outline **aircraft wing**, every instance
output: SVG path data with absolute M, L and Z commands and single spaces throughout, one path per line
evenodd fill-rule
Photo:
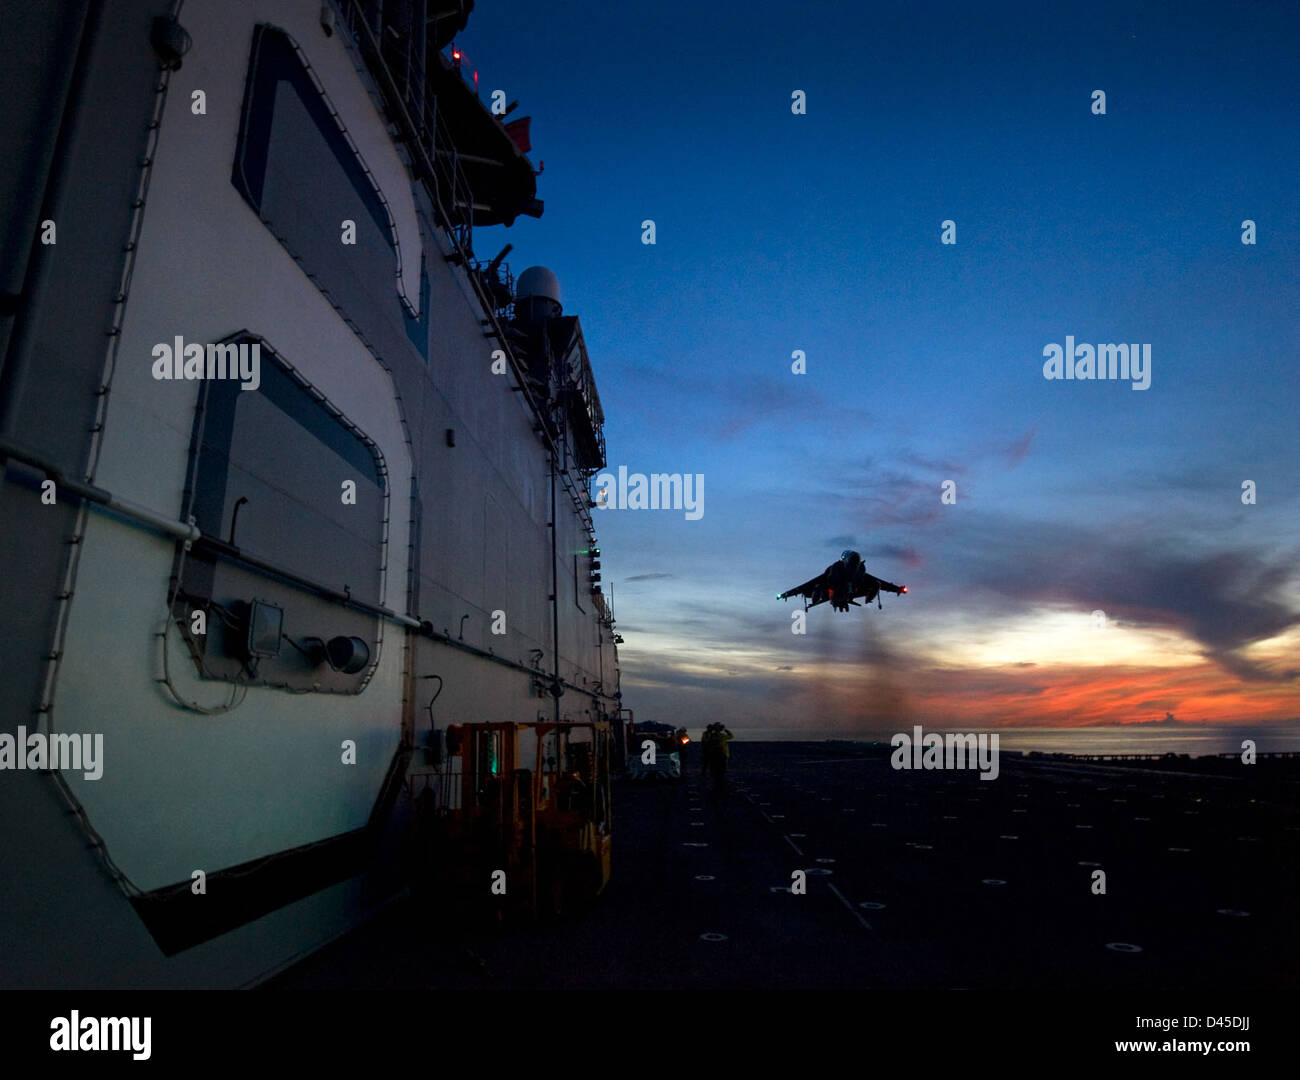
M 778 598 L 784 600 L 794 596 L 804 596 L 810 599 L 814 598 L 814 593 L 819 589 L 824 589 L 826 575 L 824 572 L 802 584 L 792 588 L 782 593 L 778 594 Z
M 850 603 L 859 598 L 864 598 L 868 603 L 877 598 L 880 591 L 887 591 L 900 595 L 907 592 L 907 586 L 901 586 L 878 578 L 868 573 L 864 575 L 859 585 L 854 589 Z
M 907 586 L 900 586 L 868 574 L 869 582 L 873 582 L 875 587 L 880 590 L 887 591 L 897 594 L 901 594 L 906 591 Z

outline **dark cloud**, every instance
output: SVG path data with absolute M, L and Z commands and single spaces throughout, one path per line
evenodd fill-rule
M 747 673 L 738 694 L 736 674 L 715 672 L 704 674 L 683 671 L 674 664 L 629 657 L 621 661 L 621 683 L 622 687 L 686 689 L 722 691 L 731 704 L 747 698 L 754 702 L 776 703 L 790 700 L 802 692 L 802 687 L 785 677 L 774 676 L 770 678 L 757 677 Z
M 913 662 L 907 665 L 908 678 L 919 686 L 930 688 L 942 686 L 947 694 L 954 697 L 980 697 L 1008 695 L 1033 696 L 1048 692 L 1054 688 L 1051 681 L 1029 682 L 1029 673 L 1018 669 L 1027 665 L 1008 665 L 1007 668 L 936 666 L 928 662 L 921 664 Z
M 703 429 L 722 441 L 729 441 L 760 425 L 774 421 L 801 423 L 850 422 L 861 427 L 873 422 L 872 414 L 863 408 L 829 403 L 810 381 L 798 378 L 780 378 L 755 372 L 737 372 L 735 378 L 719 379 L 711 373 L 662 370 L 639 366 L 625 368 L 628 377 L 662 388 L 667 375 L 683 401 L 704 417 Z
M 922 566 L 926 560 L 911 546 L 886 543 L 882 543 L 869 546 L 862 552 L 864 558 L 875 557 L 893 559 L 898 561 L 911 568 L 917 568 Z
M 968 470 L 968 466 L 944 459 L 927 458 L 910 450 L 904 450 L 898 455 L 897 460 L 906 465 L 937 474 L 942 477 L 965 474 Z
M 918 567 L 924 564 L 924 559 L 912 546 L 883 542 L 872 544 L 864 544 L 854 534 L 844 534 L 828 538 L 822 543 L 829 549 L 858 549 L 864 558 L 884 558 L 897 560 L 910 567 Z
M 1163 726 L 1169 726 L 1182 724 L 1183 722 L 1178 720 L 1172 712 L 1166 711 L 1164 719 L 1140 720 L 1134 723 L 1144 726 L 1150 726 L 1154 725 Z
M 857 543 L 888 526 L 921 527 L 942 520 L 944 508 L 940 501 L 939 483 L 895 470 L 879 471 L 854 467 L 850 470 L 840 469 L 820 470 L 819 475 L 831 479 L 834 485 L 810 484 L 799 492 L 799 503 L 815 506 L 817 513 L 845 520 L 855 527 L 853 536 Z
M 625 578 L 624 581 L 628 582 L 669 579 L 674 578 L 674 574 L 666 572 L 650 572 L 652 573 L 638 574 Z
M 985 589 L 1006 599 L 1008 609 L 1039 602 L 1085 611 L 1103 610 L 1109 620 L 1175 630 L 1199 642 L 1204 656 L 1245 681 L 1289 680 L 1300 677 L 1300 666 L 1277 671 L 1241 655 L 1246 646 L 1275 637 L 1300 623 L 1300 614 L 1281 599 L 1295 572 L 1297 553 L 1270 557 L 1245 547 L 1208 554 L 1187 548 L 1162 534 L 1150 540 L 1130 534 L 1122 536 L 1046 523 L 993 521 L 967 530 L 966 543 L 945 568 L 967 587 Z
M 713 379 L 695 388 L 695 394 L 713 394 L 724 421 L 715 430 L 720 440 L 730 440 L 763 423 L 773 420 L 820 425 L 830 419 L 866 427 L 874 421 L 872 414 L 864 409 L 837 403 L 833 406 L 808 382 L 750 374 L 735 382 L 728 381 L 721 385 Z
M 1033 427 L 1024 436 L 1001 448 L 1000 455 L 1010 466 L 1018 465 L 1027 455 L 1037 433 L 1037 428 Z

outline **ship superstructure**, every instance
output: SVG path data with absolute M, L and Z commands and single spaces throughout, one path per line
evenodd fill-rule
M 0 803 L 0 981 L 7 985 L 244 985 L 347 929 L 406 886 L 407 775 L 428 770 L 447 725 L 617 720 L 621 706 L 612 616 L 601 590 L 588 480 L 604 463 L 603 416 L 579 320 L 564 314 L 555 275 L 536 267 L 513 279 L 501 255 L 484 264 L 473 252 L 474 229 L 541 214 L 524 123 L 493 117 L 445 51 L 473 5 L 449 0 L 198 0 L 101 4 L 69 0 L 5 15 L 20 94 L 5 130 L 3 308 L 0 312 L 0 644 L 7 668 L 0 689 Z M 102 746 L 97 778 L 71 751 Z

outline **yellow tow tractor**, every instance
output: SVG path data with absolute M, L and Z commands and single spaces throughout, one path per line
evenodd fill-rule
M 434 902 L 468 912 L 490 913 L 496 919 L 558 915 L 593 902 L 609 882 L 611 862 L 610 725 L 603 722 L 549 722 L 456 724 L 447 728 L 433 768 L 410 773 L 407 785 L 416 814 L 415 884 Z

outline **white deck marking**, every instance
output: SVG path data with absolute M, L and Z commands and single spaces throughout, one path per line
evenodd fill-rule
M 770 825 L 775 823 L 771 817 L 764 811 L 761 808 L 752 797 L 747 794 L 744 797 L 757 809 L 760 814 Z
M 801 761 L 791 763 L 796 766 L 807 765 L 834 764 L 853 763 L 863 763 L 877 759 L 865 758 L 837 758 L 833 759 L 825 759 Z
M 830 889 L 845 907 L 861 924 L 868 931 L 872 930 L 871 924 L 864 919 L 861 915 L 849 902 L 838 888 L 832 883 L 827 883 Z

